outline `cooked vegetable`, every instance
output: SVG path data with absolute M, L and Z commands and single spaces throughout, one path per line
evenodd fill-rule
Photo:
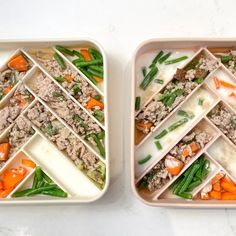
M 140 108 L 141 102 L 141 98 L 139 95 L 137 98 L 136 96 L 135 105 L 135 110 L 139 110 Z
M 149 161 L 152 157 L 150 154 L 145 157 L 145 158 L 138 161 L 138 164 L 142 165 L 143 164 L 144 164 Z
M 32 161 L 28 159 L 22 159 L 22 165 L 24 165 L 31 168 L 35 168 L 36 166 L 36 164 Z
M 88 53 L 94 57 L 94 59 L 103 59 L 102 54 L 97 50 L 93 48 L 89 48 L 88 52 L 90 52 Z
M 174 130 L 178 128 L 187 122 L 188 122 L 188 119 L 186 118 L 184 118 L 174 123 L 168 127 L 168 130 L 169 132 Z
M 10 149 L 10 144 L 8 143 L 1 143 L 0 146 L 0 160 L 2 161 L 6 161 L 8 158 L 9 153 Z
M 155 79 L 154 82 L 160 84 L 164 84 L 164 80 L 159 79 Z
M 94 110 L 94 117 L 101 122 L 104 120 L 104 113 L 100 110 Z
M 12 69 L 16 70 L 20 72 L 24 72 L 27 71 L 28 67 L 29 67 L 29 63 L 28 62 L 22 55 L 19 55 L 17 56 L 8 62 L 8 67 Z
M 183 162 L 174 157 L 170 155 L 168 155 L 165 159 L 165 166 L 168 172 L 169 173 L 173 175 L 173 176 L 177 176 L 180 172 L 182 169 L 184 165 Z
M 192 144 L 191 142 L 190 148 L 191 146 L 191 150 L 194 154 L 195 153 L 199 150 L 199 148 L 195 142 L 193 142 Z M 185 148 L 184 148 L 182 153 L 182 157 L 186 158 L 187 157 L 190 155 L 190 151 L 188 147 L 187 147 Z
M 70 50 L 60 45 L 56 45 L 55 48 L 63 54 L 71 56 L 75 56 L 74 55 L 73 51 Z
M 198 105 L 202 106 L 204 102 L 204 99 L 200 99 L 199 97 L 198 101 Z
M 233 92 L 229 94 L 229 98 L 230 97 L 236 98 L 236 94 Z
M 103 110 L 104 109 L 104 105 L 103 102 L 97 100 L 91 97 L 89 101 L 87 103 L 87 107 L 86 105 L 87 109 L 91 109 L 95 107 L 98 107 Z
M 4 95 L 8 94 L 11 90 L 13 88 L 13 84 L 10 84 L 4 91 Z
M 232 89 L 236 89 L 236 85 L 230 83 L 222 80 L 219 80 L 220 85 L 226 88 Z
M 103 73 L 104 71 L 102 66 L 92 65 L 90 66 L 89 67 L 89 68 L 98 72 Z
M 97 81 L 90 72 L 89 72 L 83 68 L 80 68 L 80 70 L 93 84 L 97 85 L 98 82 Z
M 92 65 L 99 65 L 103 64 L 103 60 L 101 59 L 95 59 L 97 60 L 85 61 L 76 61 L 76 60 L 72 62 L 74 63 L 76 67 L 86 67 Z
M 85 60 L 86 61 L 90 61 L 91 59 L 90 55 L 87 49 L 81 49 L 80 52 L 83 56 Z
M 216 191 L 212 190 L 214 191 L 209 192 L 210 196 L 211 197 L 218 200 L 221 200 L 221 192 Z
M 162 150 L 162 146 L 158 140 L 154 142 L 156 143 L 155 144 L 158 150 Z
M 103 77 L 103 73 L 97 71 L 90 68 L 89 68 L 86 70 L 94 76 L 98 77 L 102 79 Z
M 57 76 L 59 77 L 55 77 L 55 80 L 61 83 L 65 82 L 66 80 L 66 78 L 62 76 Z
M 180 116 L 187 117 L 185 118 L 191 119 L 195 116 L 194 115 L 187 112 L 183 110 L 178 110 L 177 114 Z
M 147 68 L 146 67 L 142 67 L 142 72 L 144 78 L 147 74 Z
M 73 81 L 73 77 L 70 75 L 68 75 L 65 77 L 67 82 L 70 83 Z
M 234 58 L 233 57 L 230 53 L 230 55 L 224 55 L 220 57 L 221 62 L 225 64 L 226 63 L 227 63 Z
M 87 136 L 93 138 L 94 142 L 95 142 L 100 153 L 102 157 L 105 157 L 105 150 L 103 145 L 100 140 L 96 134 L 90 134 Z
M 56 54 L 55 52 L 54 57 L 58 64 L 61 68 L 62 70 L 66 69 L 66 65 L 62 57 L 57 53 Z
M 50 136 L 52 136 L 56 134 L 56 130 L 53 126 L 51 122 L 50 122 L 46 124 L 46 126 L 42 128 L 42 131 L 49 135 Z
M 153 60 L 151 65 L 148 67 L 150 68 L 157 63 L 162 56 L 163 56 L 164 52 L 162 51 L 160 51 Z
M 145 129 L 149 129 L 153 126 L 152 122 L 143 122 L 141 121 L 137 123 L 136 126 L 138 128 Z
M 80 61 L 85 61 L 85 59 L 83 55 L 78 51 L 76 50 L 74 50 L 72 51 L 74 56 L 77 56 Z
M 144 90 L 146 90 L 146 89 L 154 79 L 155 76 L 158 72 L 158 68 L 154 65 L 145 77 L 141 83 L 139 87 Z
M 160 139 L 164 137 L 166 135 L 167 135 L 168 132 L 165 128 L 162 132 L 161 130 L 161 133 L 156 136 L 155 135 L 155 139 Z
M 173 53 L 170 52 L 161 57 L 158 61 L 159 64 L 161 64 L 167 60 L 171 55 Z
M 214 77 L 213 78 L 216 89 L 219 89 L 220 88 L 220 84 L 219 80 L 216 76 Z
M 228 192 L 223 192 L 221 195 L 221 200 L 236 200 L 236 194 L 235 194 Z
M 168 61 L 165 61 L 165 65 L 168 65 L 177 63 L 187 59 L 189 57 L 185 56 L 181 56 L 183 57 L 176 58 Z

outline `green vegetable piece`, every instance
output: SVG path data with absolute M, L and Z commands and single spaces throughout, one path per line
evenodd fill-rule
M 69 195 L 68 194 L 60 189 L 53 189 L 49 190 L 45 190 L 40 193 L 42 194 L 52 196 L 58 197 L 65 198 Z
M 189 185 L 187 191 L 187 192 L 191 192 L 198 186 L 203 182 L 199 179 L 195 181 L 190 184 Z
M 91 136 L 96 144 L 98 149 L 99 149 L 99 151 L 102 157 L 105 157 L 105 150 L 103 145 L 100 140 L 97 136 L 96 134 L 91 134 L 88 136 Z
M 158 72 L 158 68 L 155 66 L 153 66 L 149 72 L 145 77 L 141 83 L 139 87 L 144 90 L 148 89 L 147 88 L 154 79 L 155 76 Z
M 41 167 L 37 166 L 35 170 L 35 174 L 38 180 L 38 181 L 42 181 L 43 179 L 43 173 Z
M 144 78 L 147 74 L 147 69 L 144 65 L 144 67 L 142 67 L 142 72 Z
M 101 73 L 97 71 L 90 68 L 88 68 L 87 71 L 93 75 L 103 79 L 103 73 Z
M 194 115 L 187 112 L 183 110 L 180 110 L 176 113 L 180 116 L 181 116 L 185 117 L 189 119 L 191 119 L 195 116 Z
M 138 161 L 138 164 L 141 165 L 142 165 L 149 161 L 152 157 L 150 154 L 148 155 L 144 158 Z
M 160 132 L 156 137 L 155 135 L 155 139 L 160 139 L 164 137 L 166 135 L 167 135 L 168 132 L 165 128 L 164 130 Z
M 5 96 L 4 95 L 3 91 L 0 91 L 0 100 L 3 100 L 1 99 Z
M 221 62 L 225 64 L 232 60 L 233 60 L 233 56 L 231 54 L 229 55 L 225 55 L 220 57 Z
M 53 97 L 55 97 L 59 99 L 59 101 L 64 101 L 65 99 L 64 95 L 59 92 L 54 91 L 53 93 Z
M 104 66 L 90 65 L 91 66 L 87 67 L 98 72 L 103 73 L 104 72 L 103 67 Z
M 199 97 L 198 101 L 198 105 L 202 106 L 204 102 L 204 99 L 200 99 Z
M 186 71 L 193 69 L 197 68 L 196 67 L 199 63 L 199 61 L 198 60 L 194 60 L 190 62 L 185 68 Z
M 137 98 L 136 96 L 135 105 L 135 110 L 139 110 L 140 108 L 141 102 L 141 98 L 139 95 Z
M 204 78 L 201 77 L 194 80 L 194 82 L 196 82 L 198 84 L 202 84 L 204 82 Z
M 85 61 L 72 61 L 75 62 L 76 67 L 86 67 L 92 65 L 99 65 L 103 64 L 103 60 L 101 59 L 95 59 L 97 60 Z
M 57 76 L 59 77 L 54 77 L 54 79 L 60 83 L 62 83 L 66 81 L 66 78 L 62 76 Z
M 71 91 L 75 93 L 76 94 L 81 91 L 81 90 L 78 84 L 74 84 L 71 88 Z
M 182 198 L 187 199 L 192 199 L 193 198 L 192 194 L 184 192 L 183 192 L 176 194 Z
M 19 191 L 12 194 L 12 197 L 15 197 L 13 198 L 18 197 L 22 197 L 26 195 L 28 193 L 32 191 L 32 189 L 24 189 L 26 190 Z
M 101 140 L 103 140 L 105 136 L 105 131 L 103 130 L 97 134 L 97 137 Z
M 46 125 L 43 129 L 42 127 L 42 131 L 46 133 L 50 136 L 52 136 L 56 134 L 56 131 L 51 122 L 50 122 L 47 124 Z
M 82 73 L 94 84 L 97 85 L 97 81 L 93 78 L 93 75 L 89 72 L 82 68 L 79 68 Z
M 187 122 L 188 122 L 188 119 L 186 118 L 184 118 L 174 123 L 168 127 L 168 131 L 170 132 L 178 128 Z
M 78 57 L 79 58 L 75 60 L 81 61 L 85 61 L 85 59 L 83 55 L 78 51 L 76 50 L 71 51 L 73 52 L 73 55 Z
M 154 82 L 160 84 L 164 84 L 164 80 L 159 79 L 155 79 Z
M 155 57 L 152 62 L 152 64 L 148 67 L 150 68 L 157 63 L 162 56 L 163 56 L 164 52 L 161 50 Z
M 94 99 L 99 100 L 101 100 L 102 96 L 99 94 L 98 94 L 94 96 Z
M 55 48 L 63 54 L 71 56 L 75 56 L 74 55 L 73 51 L 70 50 L 60 45 L 56 45 Z
M 173 193 L 177 187 L 183 179 L 183 175 L 181 175 L 177 180 L 173 182 L 169 188 L 172 190 Z
M 33 195 L 42 193 L 42 191 L 54 189 L 57 187 L 55 184 L 51 184 L 53 185 L 44 186 L 39 188 L 33 189 L 25 194 L 25 196 L 31 196 Z
M 103 59 L 102 55 L 98 50 L 91 48 L 90 47 L 88 51 L 91 57 L 92 58 L 102 60 Z
M 155 144 L 158 150 L 162 150 L 162 146 L 160 142 L 157 140 L 156 142 L 155 140 Z
M 32 189 L 35 189 L 38 184 L 38 179 L 36 173 L 34 176 L 32 187 Z
M 62 57 L 57 53 L 56 54 L 55 52 L 54 57 L 58 64 L 61 68 L 62 70 L 66 69 L 66 65 Z
M 94 116 L 98 121 L 102 122 L 104 119 L 104 113 L 100 110 L 94 110 Z
M 47 176 L 49 175 L 46 175 L 43 171 L 43 178 L 48 184 L 52 183 L 52 180 Z
M 171 55 L 173 53 L 170 52 L 166 54 L 159 59 L 158 62 L 160 64 L 164 63 Z
M 177 63 L 187 59 L 189 57 L 187 56 L 184 56 L 177 58 L 167 61 L 165 61 L 165 65 L 168 65 Z

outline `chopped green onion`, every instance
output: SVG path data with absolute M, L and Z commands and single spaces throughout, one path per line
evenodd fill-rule
M 180 116 L 181 116 L 191 119 L 195 116 L 193 114 L 189 114 L 189 113 L 183 110 L 180 110 L 176 113 Z
M 66 69 L 66 65 L 62 57 L 57 53 L 54 54 L 54 59 L 56 60 L 58 64 L 61 68 L 62 70 Z
M 142 165 L 143 164 L 144 164 L 149 161 L 152 157 L 150 154 L 145 157 L 145 158 L 138 161 L 138 164 Z
M 155 76 L 158 72 L 158 68 L 155 66 L 153 66 L 149 72 L 145 77 L 141 83 L 139 87 L 144 90 L 146 90 L 146 89 L 149 85 L 154 79 Z
M 163 84 L 164 82 L 164 80 L 159 79 L 155 79 L 154 82 L 159 84 Z
M 73 51 L 70 50 L 60 45 L 56 45 L 55 48 L 63 54 L 69 55 L 70 56 L 74 56 L 74 55 Z
M 174 64 L 187 59 L 189 57 L 185 56 L 181 56 L 183 57 L 176 58 L 165 62 L 165 66 L 166 65 Z
M 161 64 L 167 60 L 171 55 L 173 53 L 170 52 L 166 54 L 158 60 L 159 64 Z
M 139 95 L 137 98 L 136 96 L 135 105 L 135 110 L 139 110 L 140 108 L 141 102 L 141 98 Z
M 162 146 L 158 140 L 154 142 L 156 143 L 155 144 L 158 150 L 162 150 Z
M 164 53 L 163 51 L 160 51 L 155 57 L 152 62 L 152 64 L 148 67 L 150 68 L 157 63 L 160 58 L 161 58 Z
M 155 135 L 155 139 L 160 139 L 166 135 L 167 135 L 168 131 L 165 129 L 164 130 L 160 132 L 156 137 Z
M 188 120 L 187 118 L 184 118 L 174 123 L 168 127 L 168 131 L 172 131 L 176 129 L 186 123 Z

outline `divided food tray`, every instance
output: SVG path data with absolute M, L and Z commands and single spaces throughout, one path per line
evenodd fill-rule
M 134 55 L 132 65 L 131 150 L 131 175 L 132 187 L 136 196 L 146 204 L 154 206 L 189 207 L 236 207 L 236 50 L 236 40 L 201 40 L 155 39 L 144 42 L 139 46 Z
M 97 200 L 106 192 L 109 182 L 109 149 L 107 83 L 107 65 L 106 56 L 99 43 L 86 39 L 77 40 L 33 41 L 12 41 L 0 42 L 0 130 L 0 204 L 21 203 L 55 203 L 59 202 L 66 203 L 85 203 Z

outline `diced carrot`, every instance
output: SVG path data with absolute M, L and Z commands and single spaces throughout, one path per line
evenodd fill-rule
M 68 83 L 71 83 L 73 81 L 73 77 L 70 75 L 68 75 L 65 77 Z
M 85 61 L 87 61 L 91 60 L 89 53 L 87 49 L 81 49 L 80 52 L 83 56 L 85 59 Z
M 23 72 L 27 70 L 29 65 L 28 61 L 21 55 L 19 55 L 17 56 L 10 61 L 9 60 L 8 66 L 9 68 L 14 69 L 20 72 Z
M 221 180 L 223 182 L 228 183 L 234 185 L 234 183 L 229 177 L 225 175 Z
M 233 92 L 229 94 L 229 98 L 230 97 L 236 98 L 236 94 Z
M 174 157 L 170 155 L 168 155 L 165 159 L 165 166 L 168 172 L 173 175 L 175 176 L 179 174 L 179 173 L 182 169 L 184 165 L 183 162 Z
M 214 184 L 213 185 L 213 190 L 216 191 L 220 192 L 221 190 L 221 186 L 219 181 Z
M 236 200 L 236 194 L 235 194 L 228 192 L 224 192 L 223 194 L 222 192 L 221 200 Z
M 145 129 L 149 129 L 154 125 L 152 124 L 154 123 L 150 122 L 145 123 L 144 121 L 141 121 L 137 123 L 136 126 L 138 128 Z
M 12 192 L 13 188 L 10 188 L 6 189 L 0 190 L 0 198 L 5 198 Z
M 201 192 L 200 197 L 201 195 L 201 200 L 209 200 L 210 198 L 209 194 L 205 192 Z
M 10 144 L 8 143 L 1 143 L 0 146 L 0 160 L 2 161 L 6 161 L 8 158 L 10 148 Z
M 219 77 L 214 76 L 216 77 L 213 77 L 214 82 L 216 89 L 219 89 L 220 87 L 220 82 L 218 78 Z
M 13 85 L 11 83 L 4 91 L 4 93 L 5 95 L 9 93 L 13 87 Z
M 229 192 L 235 194 L 236 194 L 236 186 L 234 184 L 225 182 L 222 181 L 221 183 L 221 187 L 227 192 Z
M 184 150 L 182 152 L 182 156 L 185 158 L 190 155 L 190 152 L 188 147 L 184 148 Z
M 4 186 L 2 181 L 0 181 L 0 190 L 3 190 Z
M 27 170 L 23 167 L 21 166 L 15 169 L 17 174 L 22 175 L 24 176 L 27 172 Z
M 221 192 L 215 191 L 214 190 L 209 193 L 211 198 L 219 200 L 221 200 Z
M 103 81 L 103 79 L 99 77 L 95 76 L 92 77 L 99 83 Z
M 87 109 L 91 109 L 97 106 L 101 108 L 100 109 L 104 110 L 102 109 L 104 109 L 104 105 L 103 102 L 101 102 L 91 97 L 89 101 L 87 103 Z
M 199 149 L 198 145 L 194 142 L 190 144 L 192 152 L 197 152 Z
M 22 159 L 22 164 L 26 166 L 31 168 L 35 168 L 36 166 L 36 164 L 32 161 L 28 159 Z
M 219 80 L 221 86 L 226 87 L 224 88 L 236 89 L 236 85 L 230 83 L 222 80 Z
M 211 183 L 214 184 L 216 183 L 223 178 L 225 174 L 223 172 L 219 172 L 212 180 Z

